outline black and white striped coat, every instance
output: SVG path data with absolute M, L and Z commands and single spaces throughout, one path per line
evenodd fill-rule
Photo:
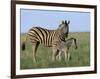
M 32 43 L 33 44 L 37 42 L 41 43 L 39 44 L 43 44 L 43 45 L 48 47 L 52 47 L 52 45 L 55 45 L 56 41 L 62 42 L 60 41 L 65 41 L 65 37 L 67 36 L 67 33 L 63 34 L 63 31 L 61 34 L 61 30 L 57 29 L 58 30 L 49 30 L 39 27 L 34 27 L 32 28 L 31 28 L 27 34 L 28 37 Z
M 53 47 L 53 52 L 52 60 L 54 60 L 57 52 L 58 51 L 54 49 L 55 46 L 56 48 L 56 43 L 58 42 L 65 41 L 65 39 L 68 35 L 69 31 L 69 23 L 71 22 L 67 21 L 69 22 L 65 21 L 61 21 L 63 22 L 59 25 L 58 29 L 54 30 L 49 30 L 44 28 L 38 27 L 32 27 L 26 35 L 26 40 L 27 38 L 31 41 L 32 45 L 33 53 L 33 57 L 34 59 L 32 60 L 36 61 L 36 57 L 35 59 L 36 55 L 35 57 L 36 51 L 37 49 L 39 44 L 43 44 L 44 46 Z M 25 40 L 22 45 L 22 50 L 26 49 L 25 48 Z

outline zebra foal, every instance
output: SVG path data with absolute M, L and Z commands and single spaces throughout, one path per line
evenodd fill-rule
M 58 50 L 57 56 L 60 61 L 61 59 L 61 54 L 64 53 L 65 59 L 65 63 L 68 59 L 68 62 L 71 56 L 69 50 L 74 42 L 75 46 L 75 49 L 77 49 L 77 45 L 76 40 L 75 38 L 70 38 L 66 40 L 67 41 L 58 42 L 55 48 L 56 49 Z
M 62 22 L 56 30 L 49 30 L 44 28 L 38 27 L 32 27 L 26 35 L 26 39 L 27 41 L 27 37 L 29 39 L 32 45 L 33 55 L 33 61 L 36 62 L 36 52 L 39 45 L 39 44 L 43 44 L 43 45 L 48 47 L 52 47 L 53 52 L 52 56 L 52 60 L 54 61 L 56 56 L 57 50 L 58 49 L 55 49 L 57 41 L 58 42 L 65 41 L 65 39 L 68 35 L 69 31 L 69 25 L 70 21 L 65 21 L 67 20 L 63 21 Z M 25 43 L 26 41 L 24 41 L 22 45 L 22 50 L 26 49 L 25 48 Z

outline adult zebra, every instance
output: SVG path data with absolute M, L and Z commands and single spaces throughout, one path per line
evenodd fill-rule
M 32 27 L 26 35 L 26 39 L 29 38 L 29 40 L 30 40 L 32 44 L 33 54 L 33 61 L 36 62 L 36 52 L 39 45 L 39 44 L 43 44 L 43 45 L 48 47 L 52 47 L 53 51 L 52 58 L 53 62 L 55 59 L 57 54 L 57 50 L 55 48 L 57 42 L 60 41 L 58 42 L 65 41 L 65 37 L 67 37 L 69 32 L 69 25 L 70 21 L 67 22 L 66 19 L 65 21 L 61 21 L 63 22 L 59 25 L 58 29 L 54 30 L 50 30 L 39 27 Z M 22 45 L 22 50 L 26 49 L 25 48 L 25 42 L 27 41 L 24 41 Z

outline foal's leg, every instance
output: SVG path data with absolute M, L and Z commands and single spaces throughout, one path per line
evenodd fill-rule
M 68 47 L 67 54 L 67 60 L 69 61 L 71 57 L 69 50 L 69 49 Z
M 33 62 L 36 62 L 36 53 L 39 43 L 37 42 L 33 44 L 32 44 L 33 56 Z
M 63 49 L 65 56 L 65 63 L 67 61 L 68 55 L 68 49 L 66 48 L 64 49 Z

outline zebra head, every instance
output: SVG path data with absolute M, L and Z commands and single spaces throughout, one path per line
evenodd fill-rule
M 60 29 L 60 32 L 67 35 L 66 36 L 67 38 L 69 31 L 69 25 L 70 21 L 65 21 L 67 20 L 61 22 L 63 23 L 60 24 L 58 29 Z

